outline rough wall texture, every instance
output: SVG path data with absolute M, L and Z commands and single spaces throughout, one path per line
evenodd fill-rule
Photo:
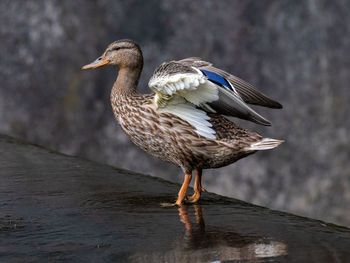
M 181 1 L 143 1 L 139 0 L 121 1 L 9 1 L 1 0 L 0 5 L 0 132 L 26 139 L 66 153 L 77 155 L 180 182 L 182 178 L 180 169 L 154 159 L 132 145 L 114 121 L 109 102 L 109 92 L 117 72 L 115 68 L 105 68 L 82 73 L 80 67 L 98 57 L 111 41 L 122 38 L 132 38 L 142 46 L 145 58 L 145 68 L 140 84 L 140 92 L 148 92 L 147 81 L 156 66 L 166 60 L 197 56 L 213 62 L 218 66 L 249 81 L 265 93 L 280 101 L 284 106 L 283 111 L 257 109 L 274 123 L 270 129 L 241 121 L 242 126 L 257 130 L 265 136 L 286 139 L 286 143 L 275 150 L 256 154 L 225 168 L 205 172 L 204 183 L 208 190 L 274 208 L 314 217 L 350 226 L 350 213 L 348 208 L 350 201 L 350 139 L 347 131 L 350 127 L 349 112 L 350 55 L 350 1 L 327 1 L 198 1 L 189 0 Z

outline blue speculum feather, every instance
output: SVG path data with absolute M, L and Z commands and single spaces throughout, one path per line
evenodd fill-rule
M 218 74 L 210 71 L 204 70 L 200 70 L 208 79 L 209 80 L 218 85 L 221 86 L 225 87 L 225 88 L 230 90 L 233 91 L 233 90 L 230 84 L 225 78 Z

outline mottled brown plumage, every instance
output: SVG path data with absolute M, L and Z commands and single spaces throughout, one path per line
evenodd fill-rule
M 108 47 L 102 56 L 92 63 L 82 68 L 87 69 L 109 64 L 118 66 L 120 70 L 116 81 L 113 86 L 111 94 L 111 103 L 115 117 L 124 131 L 133 143 L 148 153 L 163 160 L 174 164 L 182 168 L 186 174 L 184 183 L 180 191 L 176 204 L 180 205 L 185 199 L 186 190 L 191 179 L 192 170 L 196 170 L 195 194 L 187 200 L 197 202 L 203 189 L 200 182 L 202 169 L 222 167 L 232 163 L 256 151 L 257 150 L 246 150 L 252 145 L 260 142 L 264 139 L 257 133 L 243 129 L 217 113 L 208 113 L 210 123 L 215 133 L 216 139 L 207 138 L 199 134 L 194 126 L 187 121 L 174 114 L 157 110 L 154 104 L 154 94 L 140 94 L 136 90 L 143 63 L 141 49 L 131 40 L 122 40 L 113 43 Z M 198 59 L 187 59 L 184 63 L 184 72 L 186 72 L 186 63 L 201 63 Z M 171 73 L 172 68 L 170 66 L 167 72 Z M 264 99 L 265 104 L 272 100 Z M 276 146 L 282 141 L 276 141 Z M 201 62 L 208 67 L 208 63 Z M 277 106 L 273 102 L 271 106 Z

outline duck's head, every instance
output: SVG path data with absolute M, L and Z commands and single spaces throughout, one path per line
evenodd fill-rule
M 115 65 L 121 68 L 137 68 L 142 67 L 143 61 L 142 53 L 140 48 L 134 41 L 125 39 L 123 40 L 119 40 L 114 42 L 110 44 L 102 55 L 93 62 L 82 67 L 82 69 L 90 69 L 100 67 L 106 65 Z

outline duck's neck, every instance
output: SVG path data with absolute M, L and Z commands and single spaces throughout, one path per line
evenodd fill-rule
M 125 67 L 121 67 L 118 74 L 117 78 L 113 86 L 112 91 L 112 96 L 129 96 L 136 93 L 138 91 L 136 91 L 138 83 L 142 69 L 142 65 L 140 65 L 140 67 L 131 68 Z

